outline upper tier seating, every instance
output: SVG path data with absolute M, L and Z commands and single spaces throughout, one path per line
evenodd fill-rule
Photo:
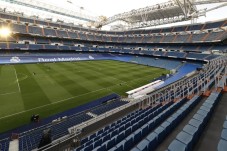
M 216 22 L 206 23 L 204 29 L 210 29 L 219 27 L 223 27 L 221 26 L 224 25 L 225 21 L 220 21 Z
M 27 47 L 28 46 L 24 44 L 10 43 L 9 44 L 9 49 L 26 49 Z
M 39 44 L 29 44 L 28 47 L 30 50 L 35 50 L 44 49 L 44 46 Z
M 56 37 L 57 36 L 55 30 L 54 30 L 50 28 L 44 28 L 44 35 L 47 36 L 55 36 Z
M 19 33 L 26 34 L 27 33 L 26 28 L 26 26 L 25 25 L 17 24 L 11 24 L 10 27 L 11 25 L 11 29 L 13 33 Z
M 169 51 L 171 52 L 168 52 L 167 51 L 166 56 L 172 56 L 180 58 L 184 58 L 185 54 L 184 52 L 177 52 Z
M 31 34 L 44 35 L 42 33 L 42 29 L 39 27 L 32 26 L 28 26 L 28 32 Z
M 13 33 L 32 34 L 46 36 L 61 37 L 59 38 L 68 37 L 73 39 L 77 39 L 93 41 L 99 41 L 125 43 L 173 43 L 186 42 L 190 43 L 191 42 L 210 41 L 221 40 L 225 39 L 227 35 L 226 32 L 221 31 L 215 32 L 209 30 L 210 33 L 202 33 L 203 31 L 205 29 L 218 28 L 226 26 L 225 21 L 226 20 L 214 22 L 202 24 L 191 25 L 174 27 L 158 29 L 145 30 L 127 31 L 119 32 L 97 31 L 90 29 L 79 27 L 72 27 L 69 25 L 65 25 L 58 23 L 49 22 L 38 20 L 33 19 L 20 16 L 13 16 L 13 14 L 6 14 L 0 11 L 0 18 L 16 21 L 8 24 L 11 26 Z M 185 33 L 175 33 L 182 31 L 190 31 L 195 34 L 190 35 L 189 32 Z M 101 35 L 94 36 L 95 32 Z M 25 24 L 23 22 L 27 22 L 31 24 Z M 38 26 L 34 26 L 35 23 Z M 194 32 L 196 29 L 196 35 Z M 149 34 L 144 36 L 143 34 Z M 201 33 L 197 33 L 200 31 Z
M 49 40 L 46 38 L 42 38 L 36 37 L 35 40 L 36 38 L 36 43 L 39 44 L 49 44 Z
M 161 40 L 161 42 L 168 43 L 169 43 L 173 42 L 175 35 L 167 35 L 163 37 L 165 38 Z
M 131 61 L 131 62 L 135 62 L 141 64 L 152 66 L 163 68 L 168 69 L 170 70 L 175 69 L 181 65 L 182 63 L 178 61 L 171 60 L 161 59 L 150 58 L 140 57 L 134 57 Z
M 57 33 L 58 37 L 64 38 L 65 36 L 67 39 L 68 36 L 66 31 L 62 30 L 57 30 Z
M 49 49 L 53 50 L 57 50 L 58 48 L 58 46 L 54 45 L 44 45 L 45 49 L 47 49 L 51 50 Z
M 207 36 L 206 41 L 214 41 L 226 38 L 227 36 L 227 32 L 213 32 L 211 33 L 210 33 L 208 37 Z
M 78 37 L 77 33 L 69 31 L 68 32 L 69 37 L 73 39 L 77 39 Z
M 186 42 L 188 40 L 189 36 L 190 35 L 177 35 L 176 39 L 173 41 L 177 43 L 178 42 Z
M 190 41 L 195 42 L 200 41 L 204 40 L 203 39 L 206 35 L 206 33 L 201 33 L 203 34 L 192 34 Z
M 187 58 L 194 58 L 198 59 L 203 60 L 204 58 L 209 56 L 209 54 L 193 53 L 188 53 L 186 57 Z
M 82 33 L 78 33 L 78 37 L 82 40 L 87 40 L 87 38 L 86 34 Z
M 7 43 L 0 43 L 0 49 L 7 49 Z

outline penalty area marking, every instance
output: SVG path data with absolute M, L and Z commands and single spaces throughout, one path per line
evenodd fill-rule
M 19 92 L 21 92 L 21 91 L 18 78 L 17 73 L 15 68 L 14 66 L 14 71 L 16 79 L 16 81 L 18 88 Z M 1 95 L 7 95 L 11 94 L 18 93 L 17 91 L 12 91 L 14 92 L 1 93 L 0 94 Z M 26 78 L 27 78 L 27 77 L 26 76 Z
M 16 76 L 16 80 L 18 87 L 19 92 L 21 92 L 21 91 L 18 79 L 17 73 L 15 68 L 14 66 L 15 76 Z

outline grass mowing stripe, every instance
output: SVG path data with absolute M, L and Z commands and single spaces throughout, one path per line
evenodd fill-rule
M 87 73 L 81 72 L 81 70 L 77 71 L 73 69 L 75 69 L 74 66 L 66 66 L 68 65 L 62 64 L 57 64 L 57 68 L 61 70 L 63 69 L 67 69 L 65 71 L 67 77 L 74 81 L 81 87 L 83 87 L 89 91 L 93 91 L 101 88 L 103 87 L 99 85 L 96 81 L 96 80 L 101 77 L 99 77 L 96 75 L 89 73 L 91 72 Z M 71 63 L 69 64 L 71 65 Z M 79 81 L 81 82 L 78 82 Z
M 0 81 L 0 94 L 5 94 L 14 92 L 18 92 L 18 88 L 16 79 L 15 72 L 13 66 L 3 66 L 1 70 L 2 74 L 1 72 Z
M 16 80 L 14 68 L 13 66 L 6 65 L 8 66 L 1 66 L 1 70 L 0 81 L 0 117 L 5 116 L 14 112 L 18 112 L 23 110 L 24 108 L 23 102 L 16 83 Z M 0 125 L 2 124 L 0 121 Z
M 21 95 L 28 95 L 25 90 L 28 89 L 33 89 L 38 86 L 42 89 L 50 103 L 42 103 L 42 99 L 40 102 L 35 99 L 38 95 L 35 90 L 30 96 L 31 104 L 38 102 L 36 106 L 32 106 L 24 108 L 22 103 L 18 99 L 18 93 L 9 95 L 9 97 L 5 96 L 0 96 L 0 100 L 8 104 L 5 109 L 8 107 L 12 106 L 11 103 L 19 102 L 23 107 L 16 111 L 10 110 L 5 114 L 0 115 L 0 117 L 6 117 L 1 119 L 0 120 L 0 132 L 4 131 L 29 122 L 30 116 L 33 114 L 40 114 L 41 118 L 45 118 L 46 117 L 86 103 L 98 98 L 102 97 L 110 93 L 115 92 L 124 96 L 126 96 L 125 92 L 145 84 L 155 76 L 160 74 L 165 70 L 158 68 L 154 68 L 146 66 L 122 62 L 116 61 L 105 61 L 91 61 L 69 62 L 59 63 L 37 64 L 15 65 L 17 72 L 21 88 Z M 62 99 L 57 97 L 55 99 L 48 96 L 50 95 L 54 96 L 54 92 L 59 93 L 61 87 L 66 92 L 71 96 Z M 30 71 L 26 71 L 22 66 L 26 67 Z M 51 83 L 52 80 L 53 85 L 49 86 L 47 85 Z M 133 88 L 128 86 L 127 84 L 133 85 Z M 31 73 L 38 72 L 35 76 Z M 80 89 L 89 88 L 85 91 Z M 0 113 L 4 112 L 4 110 L 0 110 Z M 48 65 L 51 68 L 49 72 Z M 58 84 L 55 88 L 54 84 Z M 32 78 L 36 83 L 31 80 Z M 15 80 L 15 75 L 13 74 L 14 78 Z
M 38 109 L 42 108 L 56 104 L 65 102 L 71 100 L 76 99 L 74 98 L 80 97 L 86 95 L 90 93 L 94 93 L 100 91 L 106 90 L 114 92 L 112 90 L 104 88 L 103 88 L 101 89 L 100 89 L 93 91 L 83 94 L 77 96 L 73 96 L 68 98 L 56 101 L 51 103 L 36 107 L 29 109 L 19 112 L 9 115 L 1 117 L 0 116 L 0 120 L 2 119 L 16 115 L 27 112 Z
M 51 70 L 50 72 L 48 67 L 47 69 L 46 67 L 47 73 L 46 73 L 41 69 L 37 66 L 40 66 L 40 64 L 33 64 L 29 66 L 27 66 L 27 67 L 32 70 L 32 69 L 35 70 L 36 74 L 36 76 L 34 76 L 34 78 L 37 82 L 39 86 L 43 89 L 44 92 L 51 102 L 53 102 L 57 100 L 65 99 L 73 96 L 61 86 L 50 77 L 50 74 L 52 74 Z
M 83 77 L 87 81 L 91 83 L 92 84 L 92 88 L 91 86 L 92 89 L 93 85 L 97 85 L 97 84 L 102 87 L 107 87 L 112 85 L 116 83 L 120 83 L 118 80 L 117 82 L 115 78 L 114 82 L 112 78 L 112 80 L 108 77 L 105 76 L 104 72 L 100 72 L 100 71 L 98 72 L 94 69 L 96 68 L 90 69 L 86 68 L 86 70 L 83 69 L 84 72 Z M 64 64 L 64 67 L 67 68 L 71 67 L 73 65 L 71 64 Z M 70 71 L 75 74 L 79 71 L 77 70 L 72 70 Z M 98 88 L 94 87 L 93 90 Z
M 74 81 L 75 80 L 68 79 L 70 78 L 66 75 L 69 73 L 63 72 L 65 73 L 58 72 L 62 70 L 57 70 L 56 65 L 54 64 L 50 64 L 51 70 L 51 74 L 45 70 L 44 69 L 44 65 L 43 67 L 41 63 L 38 67 L 41 69 L 47 74 L 61 86 L 66 90 L 73 96 L 78 95 L 82 93 L 88 93 L 89 91 L 89 90 L 79 85 L 79 83 Z
M 36 107 L 42 105 L 51 103 L 50 102 L 48 98 L 45 94 L 42 89 L 37 83 L 34 78 L 32 74 L 30 74 L 34 71 L 29 71 L 29 69 L 25 66 L 30 66 L 28 65 L 15 65 L 15 68 L 18 74 L 23 74 L 28 76 L 27 78 L 21 81 L 19 81 L 21 90 L 21 94 L 24 104 L 25 109 L 28 109 Z
M 35 113 L 40 115 L 41 118 L 44 118 L 55 114 L 72 108 L 83 104 L 93 100 L 107 95 L 111 93 L 109 90 L 104 89 L 104 90 L 96 92 L 92 92 L 88 95 L 85 96 L 87 97 L 82 96 L 78 96 L 75 100 L 75 98 L 70 101 L 66 101 L 49 105 L 42 108 L 33 109 L 19 114 L 16 114 L 7 118 L 1 119 L 0 120 L 0 133 L 10 129 L 12 129 L 22 125 L 30 122 L 30 119 L 31 115 Z

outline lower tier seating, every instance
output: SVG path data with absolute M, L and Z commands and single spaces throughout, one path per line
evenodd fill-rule
M 19 150 L 22 151 L 29 151 L 38 147 L 44 130 L 50 129 L 51 131 L 51 140 L 55 140 L 69 134 L 68 129 L 73 126 L 80 124 L 93 118 L 92 116 L 84 112 L 75 115 L 58 123 L 50 124 L 46 126 L 40 127 L 37 129 L 25 133 L 20 135 L 19 140 Z M 115 100 L 113 100 L 108 103 L 102 104 L 90 110 L 93 113 L 99 115 L 118 107 L 128 103 L 127 101 Z
M 166 136 L 171 133 L 171 132 L 186 116 L 199 102 L 201 100 L 201 96 L 197 96 L 197 95 L 190 100 L 186 103 L 173 114 L 167 119 L 158 127 L 152 132 L 147 135 L 145 135 L 143 139 L 131 150 L 134 151 L 146 151 L 155 150 L 155 148 L 165 139 L 165 135 Z
M 107 103 L 104 105 L 97 108 L 91 110 L 91 112 L 97 115 L 100 115 L 115 108 L 116 108 L 125 104 L 129 102 L 125 101 L 115 100 L 115 101 L 108 103 Z
M 221 133 L 221 138 L 218 144 L 217 149 L 219 151 L 226 151 L 227 149 L 227 115 L 223 125 L 223 129 Z
M 202 105 L 195 115 L 193 117 L 183 129 L 176 137 L 169 146 L 168 149 L 168 151 L 191 151 L 201 135 L 206 125 L 212 114 L 214 109 L 218 102 L 221 95 L 221 93 L 219 92 L 213 92 L 206 100 Z
M 0 140 L 0 151 L 8 151 L 9 147 L 9 141 L 11 140 L 7 139 L 3 139 L 5 140 Z
M 96 133 L 91 135 L 88 137 L 81 140 L 81 146 L 75 149 L 76 151 L 83 150 L 83 151 L 94 150 L 104 151 L 105 150 L 129 150 L 132 146 L 133 143 L 138 142 L 141 140 L 142 136 L 146 135 L 148 132 L 152 130 L 165 120 L 166 118 L 180 107 L 186 102 L 186 98 L 176 103 L 170 102 L 162 106 L 157 106 L 154 111 L 154 109 L 146 109 L 139 114 L 134 113 L 132 117 L 128 115 L 129 116 L 122 118 L 125 119 L 114 127 L 112 127 L 113 123 L 109 125 L 111 128 L 105 131 L 106 127 Z
M 42 137 L 43 131 L 47 129 L 51 129 L 51 133 L 52 135 L 51 137 L 54 141 L 54 139 L 59 138 L 67 134 L 68 132 L 68 128 L 69 128 L 75 125 L 79 124 L 92 118 L 92 117 L 84 113 L 83 113 L 76 116 L 69 120 L 67 120 L 58 124 L 55 124 L 48 127 L 39 128 L 39 129 L 28 132 L 25 134 L 19 137 L 19 151 L 29 151 L 38 147 L 41 139 Z

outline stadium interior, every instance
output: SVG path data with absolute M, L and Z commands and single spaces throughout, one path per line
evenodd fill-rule
M 36 6 L 36 0 L 0 0 L 0 147 L 0 151 L 115 151 L 204 151 L 213 150 L 226 151 L 227 145 L 227 13 L 221 19 L 196 24 L 195 19 L 200 17 L 209 11 L 227 6 L 227 0 L 173 0 L 155 5 L 118 14 L 111 17 L 94 18 L 70 12 L 41 2 Z M 66 22 L 61 18 L 56 21 L 41 18 L 37 16 L 30 16 L 24 12 L 16 10 L 20 6 L 36 9 L 75 20 L 82 20 L 85 24 L 89 22 L 89 26 Z M 128 29 L 119 29 L 115 26 L 109 30 L 102 28 L 120 20 L 131 25 Z M 209 4 L 221 4 L 211 9 L 197 10 L 196 5 Z M 170 25 L 168 24 L 189 21 L 187 25 Z M 71 6 L 73 1 L 68 0 Z M 163 27 L 158 25 L 167 25 Z

